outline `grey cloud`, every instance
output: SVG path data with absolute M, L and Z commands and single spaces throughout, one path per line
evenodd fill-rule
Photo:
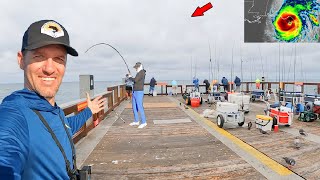
M 147 82 L 153 75 L 159 80 L 190 80 L 195 71 L 191 75 L 191 56 L 192 58 L 193 66 L 197 65 L 197 75 L 201 80 L 209 77 L 209 43 L 211 47 L 211 60 L 217 72 L 217 65 L 215 61 L 219 61 L 219 79 L 223 76 L 234 79 L 234 77 L 230 77 L 232 60 L 232 48 L 234 66 L 233 76 L 241 74 L 241 58 L 243 62 L 242 70 L 244 79 L 251 79 L 263 75 L 262 66 L 264 70 L 264 75 L 268 77 L 277 78 L 279 72 L 278 68 L 279 50 L 278 44 L 274 43 L 243 43 L 244 25 L 243 0 L 234 0 L 212 1 L 213 8 L 202 17 L 192 18 L 190 16 L 197 6 L 201 6 L 209 2 L 202 0 L 197 1 L 191 0 L 177 0 L 173 1 L 167 0 L 115 0 L 101 1 L 73 0 L 67 1 L 57 0 L 49 4 L 39 0 L 31 1 L 5 0 L 0 3 L 0 7 L 6 7 L 0 13 L 3 18 L 0 31 L 2 35 L 0 49 L 0 63 L 6 65 L 0 68 L 1 82 L 22 82 L 22 71 L 18 69 L 16 61 L 16 52 L 21 48 L 21 40 L 23 33 L 30 23 L 40 19 L 55 19 L 66 27 L 70 35 L 71 43 L 80 53 L 80 57 L 69 57 L 66 74 L 64 81 L 78 81 L 79 74 L 95 74 L 95 79 L 115 81 L 120 80 L 127 72 L 126 68 L 120 57 L 112 48 L 104 46 L 98 47 L 85 54 L 85 50 L 94 44 L 101 42 L 108 43 L 118 49 L 127 62 L 131 72 L 134 74 L 133 64 L 138 61 L 143 62 L 147 71 Z M 319 77 L 319 72 L 317 67 L 319 56 L 319 44 L 297 44 L 297 72 L 301 71 L 300 59 L 303 59 L 303 69 L 309 77 Z M 286 66 L 290 66 L 293 56 L 293 44 L 281 44 L 281 62 L 283 54 Z M 262 63 L 260 58 L 259 47 L 261 51 Z M 285 71 L 289 72 L 289 67 Z

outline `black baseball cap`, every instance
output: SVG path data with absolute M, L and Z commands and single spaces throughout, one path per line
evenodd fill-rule
M 53 20 L 41 20 L 31 24 L 25 32 L 23 38 L 21 51 L 28 50 L 32 50 L 48 45 L 54 44 L 63 45 L 66 49 L 67 53 L 73 56 L 78 56 L 78 52 L 73 48 L 70 45 L 69 37 L 68 33 L 64 27 L 60 24 L 57 22 Z

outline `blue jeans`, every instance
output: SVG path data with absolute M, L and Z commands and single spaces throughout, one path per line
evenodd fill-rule
M 198 93 L 199 91 L 199 85 L 195 85 L 195 89 Z
M 152 94 L 155 88 L 154 86 L 150 86 L 149 91 L 150 94 Z
M 141 120 L 141 124 L 146 123 L 146 119 L 143 105 L 144 91 L 133 91 L 132 96 L 132 107 L 134 115 L 134 122 L 139 122 L 139 113 L 140 111 Z

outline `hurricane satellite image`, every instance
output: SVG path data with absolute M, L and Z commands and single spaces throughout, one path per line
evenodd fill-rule
M 291 42 L 295 43 L 310 42 L 319 42 L 320 29 L 319 28 L 319 18 L 320 5 L 319 0 L 244 0 L 244 42 Z

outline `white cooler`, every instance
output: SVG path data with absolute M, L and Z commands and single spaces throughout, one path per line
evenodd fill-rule
M 272 130 L 272 126 L 273 122 L 272 117 L 264 115 L 256 115 L 256 119 L 255 124 L 256 124 L 256 128 L 261 129 L 264 131 L 270 131 Z
M 243 102 L 244 108 L 243 106 L 243 110 L 248 111 L 249 111 L 250 96 L 248 95 L 243 95 L 240 93 L 236 93 L 232 94 L 228 94 L 228 102 L 237 104 L 238 105 L 238 109 L 240 110 L 242 109 L 241 106 Z
M 238 112 L 238 105 L 236 104 L 231 103 L 227 102 L 217 102 L 216 109 L 216 111 L 225 113 L 229 113 Z

